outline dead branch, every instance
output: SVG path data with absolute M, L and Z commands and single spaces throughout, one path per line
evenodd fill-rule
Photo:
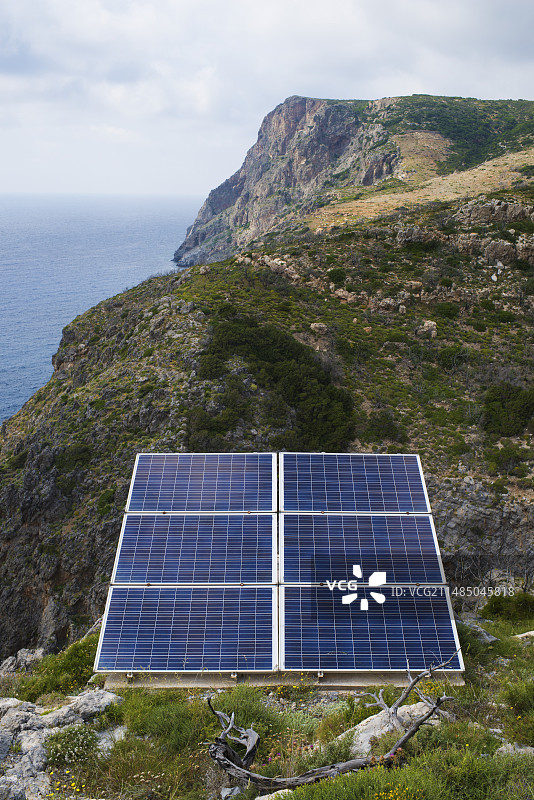
M 359 696 L 372 696 L 376 702 L 367 704 L 367 708 L 376 705 L 387 711 L 392 725 L 398 730 L 403 730 L 403 734 L 386 754 L 378 758 L 374 756 L 356 758 L 345 762 L 341 762 L 310 770 L 298 776 L 281 778 L 272 778 L 255 773 L 247 769 L 252 762 L 259 743 L 259 736 L 252 728 L 244 729 L 234 725 L 234 714 L 229 717 L 222 712 L 216 711 L 208 700 L 209 707 L 218 718 L 222 728 L 222 733 L 209 747 L 210 756 L 228 774 L 242 783 L 250 782 L 262 789 L 268 790 L 291 789 L 341 774 L 379 765 L 390 766 L 396 755 L 424 724 L 436 713 L 440 713 L 440 706 L 445 702 L 454 698 L 443 695 L 435 700 L 425 697 L 425 701 L 429 706 L 429 710 L 415 721 L 406 731 L 397 716 L 399 708 L 419 682 L 426 678 L 431 677 L 434 672 L 445 667 L 454 657 L 455 653 L 448 660 L 436 666 L 432 666 L 414 677 L 408 672 L 409 683 L 403 690 L 397 701 L 390 707 L 385 703 L 382 689 L 379 694 L 365 693 Z M 228 743 L 229 739 L 246 747 L 245 757 L 241 758 Z M 232 729 L 238 732 L 239 736 L 229 736 Z

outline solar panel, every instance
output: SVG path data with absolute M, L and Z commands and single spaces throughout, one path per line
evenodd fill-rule
M 96 670 L 107 672 L 153 671 L 157 672 L 208 671 L 272 671 L 277 645 L 273 641 L 273 589 L 269 587 L 196 587 L 112 587 L 105 616 L 105 622 L 96 661 Z
M 452 658 L 447 670 L 463 670 L 449 597 L 419 459 L 416 455 L 264 453 L 138 454 L 134 470 L 94 669 L 101 672 L 270 672 L 274 670 L 391 671 L 420 670 Z
M 425 587 L 427 597 L 421 587 L 397 587 L 383 590 L 387 600 L 382 604 L 376 603 L 367 591 L 360 594 L 368 599 L 369 611 L 362 612 L 358 604 L 342 605 L 336 594 L 325 587 L 284 587 L 281 601 L 284 639 L 281 652 L 285 655 L 280 667 L 291 670 L 372 670 L 419 671 L 441 663 L 452 657 L 448 670 L 463 669 L 459 656 L 455 654 L 458 648 L 447 591 L 444 587 Z
M 418 455 L 283 453 L 283 478 L 281 482 L 281 510 L 290 511 L 359 512 L 384 512 L 397 513 L 430 512 Z
M 118 556 L 112 579 L 112 583 L 271 583 L 276 581 L 276 517 L 271 514 L 196 515 L 128 514 L 125 519 L 118 549 Z
M 281 516 L 284 567 L 283 581 L 287 583 L 317 583 L 353 577 L 353 564 L 363 565 L 367 573 L 385 570 L 388 583 L 442 583 L 444 579 L 437 543 L 431 519 L 428 515 L 378 515 L 290 514 L 286 513 Z
M 275 477 L 276 473 L 276 456 L 270 453 L 251 454 L 218 453 L 181 453 L 177 454 L 140 454 L 137 459 L 126 511 L 137 512 L 180 511 L 184 512 L 245 511 L 276 511 Z

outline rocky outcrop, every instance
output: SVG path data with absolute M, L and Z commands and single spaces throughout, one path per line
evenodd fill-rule
M 534 222 L 534 206 L 518 202 L 496 199 L 488 200 L 477 198 L 462 206 L 454 216 L 455 220 L 463 225 L 469 226 L 482 224 L 503 223 L 511 226 L 514 222 L 530 220 Z
M 292 214 L 300 215 L 316 203 L 325 201 L 336 186 L 369 186 L 392 174 L 400 159 L 399 153 L 382 124 L 375 121 L 364 121 L 359 105 L 350 101 L 331 101 L 293 96 L 275 108 L 264 120 L 260 128 L 257 141 L 247 154 L 242 167 L 233 175 L 209 194 L 186 238 L 174 256 L 175 263 L 184 266 L 223 259 L 256 238 L 260 237 L 283 218 L 287 220 Z
M 71 699 L 70 703 L 53 711 L 13 698 L 3 698 L 0 702 L 0 765 L 4 771 L 0 780 L 0 800 L 35 800 L 51 795 L 50 775 L 45 771 L 47 760 L 46 739 L 66 726 L 80 726 L 113 704 L 122 702 L 122 698 L 104 690 L 96 689 L 86 691 Z M 108 745 L 103 740 L 103 750 Z M 10 752 L 15 744 L 15 750 Z

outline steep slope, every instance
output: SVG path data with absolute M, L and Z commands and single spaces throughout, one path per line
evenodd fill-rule
M 301 450 L 421 452 L 448 577 L 454 583 L 501 585 L 511 575 L 532 586 L 534 463 L 531 434 L 534 429 L 534 191 L 531 165 L 511 192 L 464 203 L 432 203 L 369 223 L 357 221 L 316 235 L 303 225 L 288 237 L 278 230 L 269 247 L 179 274 L 154 278 L 89 310 L 66 327 L 54 364 L 54 377 L 10 420 L 2 425 L 0 444 L 0 644 L 2 656 L 34 643 L 57 649 L 102 613 L 135 452 L 144 451 Z
M 340 101 L 290 97 L 268 114 L 261 126 L 257 141 L 248 153 L 241 168 L 208 196 L 186 238 L 174 256 L 176 263 L 185 266 L 222 259 L 263 238 L 266 233 L 283 228 L 312 214 L 312 225 L 355 215 L 371 217 L 398 206 L 419 200 L 438 199 L 439 193 L 436 176 L 472 168 L 510 152 L 519 152 L 534 146 L 534 103 L 527 101 L 495 101 L 415 95 L 374 101 L 348 100 Z M 514 179 L 513 170 L 529 162 L 529 157 L 500 164 L 487 173 L 480 191 L 492 191 L 510 184 Z M 461 182 L 446 199 L 476 195 L 477 182 L 472 175 L 469 180 Z M 390 198 L 383 198 L 384 193 L 396 193 Z

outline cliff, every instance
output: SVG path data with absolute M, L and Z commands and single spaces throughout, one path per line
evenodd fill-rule
M 269 233 L 287 228 L 314 215 L 317 209 L 327 207 L 335 214 L 344 215 L 348 201 L 376 197 L 376 191 L 406 193 L 404 202 L 414 202 L 413 192 L 439 174 L 470 169 L 508 152 L 520 151 L 534 144 L 534 103 L 527 101 L 494 101 L 414 95 L 373 101 L 352 100 L 336 101 L 292 96 L 282 103 L 266 116 L 260 128 L 257 141 L 249 151 L 240 169 L 209 194 L 185 240 L 175 253 L 174 260 L 180 267 L 220 260 L 261 241 Z M 503 187 L 503 178 L 501 174 L 489 188 Z M 397 197 L 395 206 L 401 205 L 403 200 Z

